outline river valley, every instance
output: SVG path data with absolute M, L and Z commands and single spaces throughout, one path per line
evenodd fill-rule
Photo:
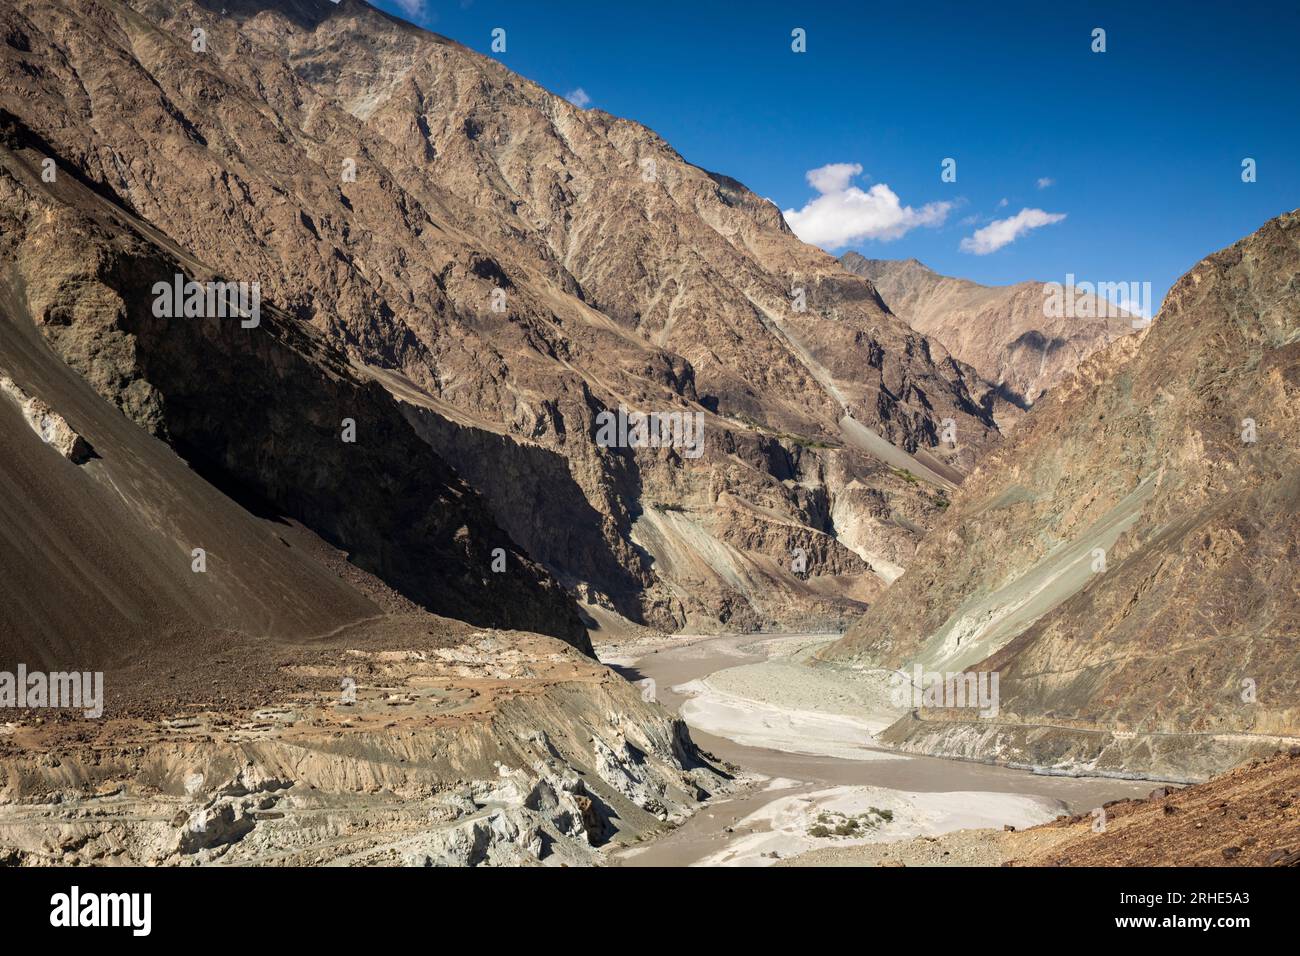
M 605 661 L 631 681 L 646 682 L 662 705 L 684 717 L 698 746 L 754 779 L 736 794 L 710 802 L 673 832 L 647 844 L 618 851 L 616 862 L 637 866 L 718 865 L 770 865 L 814 849 L 933 836 L 959 829 L 1033 826 L 1065 813 L 1086 813 L 1108 801 L 1145 795 L 1156 785 L 1150 781 L 1046 775 L 979 763 L 899 753 L 875 745 L 871 736 L 891 719 L 851 713 L 853 706 L 822 710 L 787 705 L 799 696 L 792 685 L 813 675 L 799 661 L 836 636 L 832 635 L 754 635 L 678 636 L 656 646 L 604 650 Z M 833 684 L 821 692 L 829 698 L 838 696 Z

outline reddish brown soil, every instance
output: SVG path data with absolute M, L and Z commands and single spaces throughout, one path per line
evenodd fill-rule
M 1105 832 L 1094 832 L 1092 816 L 1065 818 L 1026 833 L 1054 834 L 1062 827 L 1079 831 L 1077 837 L 1014 861 L 1012 865 L 1071 866 L 1300 866 L 1300 747 L 1267 760 L 1252 762 L 1202 784 L 1179 790 L 1157 791 L 1146 801 L 1120 801 L 1106 806 Z

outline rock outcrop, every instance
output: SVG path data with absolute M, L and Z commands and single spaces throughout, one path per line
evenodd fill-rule
M 0 789 L 0 858 L 26 865 L 316 865 L 397 866 L 602 865 L 609 851 L 668 831 L 696 809 L 700 801 L 734 786 L 729 774 L 698 753 L 678 720 L 642 698 L 634 686 L 557 639 L 506 632 L 470 632 L 448 647 L 413 626 L 380 651 L 331 640 L 310 656 L 299 654 L 291 669 L 321 679 L 315 688 L 275 696 L 263 707 L 245 711 L 191 707 L 160 722 L 115 716 L 97 723 L 8 725 L 0 735 L 0 754 L 6 770 Z M 339 692 L 339 674 L 355 675 L 347 695 Z
M 18 405 L 25 420 L 42 441 L 63 457 L 76 464 L 82 464 L 90 458 L 92 450 L 88 444 L 68 423 L 61 415 L 44 402 L 29 395 L 8 376 L 0 374 L 0 391 Z

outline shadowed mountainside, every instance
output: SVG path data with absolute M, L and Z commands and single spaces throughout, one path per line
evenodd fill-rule
M 387 391 L 357 375 L 320 334 L 265 305 L 258 328 L 242 328 L 239 319 L 155 317 L 152 285 L 178 274 L 209 279 L 213 273 L 69 174 L 43 183 L 37 141 L 13 116 L 0 117 L 0 256 L 7 264 L 1 277 L 0 374 L 62 416 L 94 451 L 81 465 L 61 456 L 19 416 L 19 405 L 0 397 L 5 423 L 5 546 L 0 556 L 8 583 L 0 604 L 6 658 L 81 666 L 128 657 L 133 644 L 197 631 L 247 637 L 306 638 L 381 612 L 371 601 L 291 549 L 272 524 L 283 517 L 295 519 L 349 554 L 351 561 L 433 611 L 481 625 L 522 628 L 559 636 L 588 651 L 590 647 L 572 600 L 493 523 L 479 498 L 417 435 Z M 508 573 L 488 577 L 494 547 L 508 552 Z M 344 419 L 355 422 L 357 442 L 341 441 Z M 207 570 L 192 571 L 192 550 L 206 552 Z
M 728 177 L 693 167 L 649 129 L 595 110 L 584 111 L 460 45 L 393 19 L 356 0 L 273 2 L 24 2 L 0 9 L 0 60 L 11 79 L 0 99 L 67 169 L 156 228 L 173 243 L 230 281 L 260 281 L 264 298 L 325 335 L 357 369 L 397 395 L 421 436 L 481 492 L 498 523 L 578 597 L 638 621 L 665 627 L 837 626 L 895 576 L 963 473 L 996 437 L 992 390 L 973 371 L 885 310 L 872 286 L 792 235 L 777 209 Z M 703 415 L 704 454 L 691 459 L 678 448 L 599 447 L 596 416 L 620 408 Z M 939 443 L 944 418 L 957 424 L 956 446 Z M 538 508 L 538 487 L 555 489 Z

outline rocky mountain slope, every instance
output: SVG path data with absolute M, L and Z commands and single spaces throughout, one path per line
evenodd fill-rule
M 850 251 L 839 259 L 846 270 L 870 279 L 890 310 L 921 332 L 942 342 L 952 353 L 975 368 L 985 379 L 1001 387 L 1001 395 L 1014 406 L 1026 409 L 1069 376 L 1088 356 L 1117 338 L 1133 331 L 1132 316 L 1090 293 L 1078 293 L 1072 302 L 1073 314 L 1046 315 L 1044 304 L 1051 301 L 1042 282 L 1023 282 L 1008 286 L 991 287 L 936 273 L 915 259 L 897 260 L 869 259 Z M 1016 420 L 1013 411 L 1001 422 Z
M 598 619 L 746 627 L 790 621 L 836 624 L 894 577 L 976 453 L 996 439 L 988 389 L 972 371 L 886 313 L 868 284 L 792 238 L 776 211 L 730 180 L 691 167 L 643 127 L 576 109 L 485 59 L 354 2 L 182 3 L 69 2 L 3 4 L 0 13 L 0 525 L 0 664 L 103 673 L 104 720 L 88 724 L 76 711 L 19 712 L 0 729 L 0 860 L 9 863 L 595 863 L 605 847 L 652 835 L 728 785 L 728 774 L 694 749 L 681 724 L 594 661 L 577 595 Z M 699 413 L 706 427 L 697 447 L 608 448 L 595 440 L 599 412 L 620 409 Z M 225 315 L 226 285 L 256 289 L 254 311 Z M 166 302 L 186 282 L 208 291 L 206 301 Z M 956 447 L 936 444 L 944 417 L 959 425 Z
M 345 357 L 351 379 L 373 381 L 397 398 L 410 425 L 481 495 L 497 525 L 590 607 L 661 627 L 836 626 L 899 573 L 963 472 L 996 437 L 992 390 L 974 371 L 884 309 L 871 284 L 792 236 L 776 208 L 726 177 L 691 166 L 649 129 L 596 111 L 582 111 L 483 56 L 351 0 L 20 2 L 0 9 L 0 64 L 9 78 L 0 100 L 59 168 L 228 281 L 260 281 L 262 296 L 292 323 L 311 326 Z M 595 440 L 600 414 L 619 410 L 700 414 L 703 452 L 675 447 L 604 447 Z M 219 438 L 210 416 L 191 414 L 177 446 L 187 457 Z M 279 507 L 294 494 L 286 480 L 271 499 Z M 940 442 L 945 418 L 955 425 L 956 442 Z M 160 414 L 132 394 L 146 422 Z M 328 525 L 330 502 L 319 497 L 317 517 Z
M 1295 801 L 1296 786 L 1300 783 L 1300 749 L 1293 747 L 1268 759 L 1255 759 L 1203 784 L 1182 789 L 1157 787 L 1146 800 L 1123 800 L 1104 807 L 1104 820 L 1097 812 L 1063 819 L 1026 832 L 1029 838 L 1013 857 L 1010 865 L 1047 866 L 1259 866 L 1300 867 L 1300 808 Z
M 572 598 L 495 523 L 480 498 L 419 435 L 393 394 L 359 371 L 315 329 L 264 303 L 255 328 L 234 317 L 161 317 L 151 308 L 153 283 L 181 274 L 206 281 L 214 272 L 66 166 L 43 180 L 48 144 L 10 113 L 0 114 L 0 603 L 0 669 L 7 673 L 7 717 L 0 729 L 0 861 L 6 865 L 150 864 L 578 865 L 600 863 L 604 849 L 655 834 L 728 785 L 728 774 L 704 762 L 680 724 L 595 660 Z M 83 708 L 13 701 L 13 672 L 100 672 L 93 721 Z
M 0 558 L 8 586 L 0 598 L 0 637 L 6 661 L 46 662 L 61 648 L 59 664 L 83 669 L 140 655 L 147 644 L 190 632 L 305 638 L 378 613 L 376 606 L 289 547 L 268 519 L 295 519 L 347 554 L 352 562 L 431 610 L 481 625 L 527 628 L 591 647 L 571 599 L 494 522 L 477 494 L 418 436 L 388 392 L 357 375 L 315 332 L 268 306 L 255 329 L 235 319 L 159 318 L 152 309 L 152 285 L 180 273 L 201 276 L 211 272 L 69 173 L 42 182 L 43 143 L 12 114 L 0 119 L 0 375 L 47 407 L 88 446 L 77 460 L 59 455 L 11 397 L 2 398 L 6 530 Z M 489 574 L 495 548 L 506 554 L 509 573 Z M 344 420 L 354 423 L 358 441 L 343 442 Z
M 1039 404 L 1004 445 L 981 462 L 926 540 L 910 569 L 829 653 L 827 659 L 888 668 L 916 661 L 929 671 L 984 670 L 1000 673 L 1001 712 L 991 720 L 966 711 L 920 708 L 888 731 L 885 738 L 910 749 L 1041 766 L 1198 779 L 1252 755 L 1266 754 L 1300 734 L 1300 585 L 1294 573 L 1300 554 L 1300 213 L 1291 211 L 1196 266 L 1173 287 L 1153 325 L 1096 353 Z

